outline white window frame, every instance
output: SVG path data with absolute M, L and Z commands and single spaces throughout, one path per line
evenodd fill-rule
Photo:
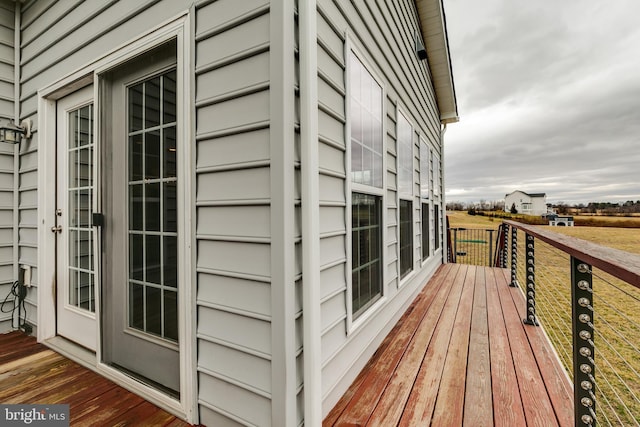
M 179 220 L 178 259 L 178 284 L 181 297 L 178 307 L 180 347 L 180 396 L 178 400 L 140 382 L 102 362 L 100 322 L 96 322 L 97 352 L 88 356 L 73 345 L 58 348 L 68 357 L 81 362 L 85 366 L 138 394 L 147 400 L 193 424 L 198 424 L 196 335 L 195 270 L 195 224 L 192 220 L 195 216 L 195 153 L 191 143 L 194 139 L 193 105 L 191 99 L 193 56 L 191 15 L 187 9 L 130 41 L 100 56 L 81 68 L 38 91 L 38 165 L 39 169 L 38 180 L 38 264 L 42 287 L 38 295 L 38 342 L 49 340 L 56 337 L 55 298 L 45 289 L 51 289 L 48 279 L 56 276 L 55 255 L 56 240 L 50 228 L 55 225 L 56 187 L 55 172 L 56 110 L 57 100 L 93 82 L 94 132 L 96 136 L 95 162 L 100 151 L 100 110 L 103 97 L 101 90 L 101 74 L 173 39 L 177 39 L 177 77 L 180 94 L 177 98 L 178 124 L 177 135 L 181 143 L 177 161 L 179 170 L 178 204 L 185 209 Z M 99 280 L 96 287 L 96 318 L 100 319 L 100 285 Z M 96 241 L 93 248 L 98 249 L 100 242 Z M 48 345 L 57 346 L 51 340 Z
M 433 174 L 434 174 L 433 185 L 433 203 L 434 229 L 434 242 L 433 240 L 434 253 L 442 252 L 445 244 L 444 225 L 445 220 L 443 217 L 446 213 L 442 202 L 443 198 L 442 189 L 442 180 L 441 155 L 435 150 L 431 151 Z M 436 249 L 435 240 L 437 236 L 438 242 L 438 246 Z M 437 222 L 435 217 L 436 209 L 438 212 Z
M 386 204 L 387 174 L 386 114 L 386 90 L 384 82 L 379 76 L 380 75 L 363 53 L 366 50 L 356 45 L 356 41 L 347 35 L 344 46 L 345 68 L 345 101 L 346 105 L 345 142 L 345 165 L 346 177 L 345 181 L 346 217 L 346 260 L 345 277 L 347 286 L 346 305 L 347 312 L 346 323 L 346 331 L 348 337 L 362 327 L 386 304 L 388 295 L 386 266 L 387 208 Z M 352 182 L 351 173 L 351 114 L 349 105 L 351 100 L 350 59 L 351 53 L 357 58 L 381 88 L 382 150 L 382 188 L 364 185 Z M 381 255 L 381 297 L 354 320 L 352 297 L 353 293 L 352 282 L 352 196 L 354 192 L 377 196 L 381 197 Z
M 407 111 L 402 105 L 398 104 L 396 112 L 396 145 L 397 149 L 396 164 L 396 168 L 398 175 L 397 208 L 397 260 L 397 287 L 399 288 L 409 281 L 415 274 L 415 249 L 417 243 L 415 237 L 415 195 L 415 184 L 414 161 L 415 157 L 414 142 L 414 126 L 409 118 Z M 403 200 L 411 202 L 412 246 L 412 257 L 411 270 L 403 277 L 401 277 L 401 248 L 400 239 L 401 235 L 400 212 L 400 201 Z M 410 126 L 410 144 L 411 150 L 410 163 L 411 179 L 409 192 L 400 193 L 400 171 L 401 167 L 400 142 L 400 134 L 399 129 L 400 117 L 403 117 Z
M 420 229 L 421 239 L 420 243 L 421 247 L 421 256 L 420 260 L 423 267 L 433 255 L 433 247 L 431 243 L 431 226 L 432 218 L 431 207 L 432 199 L 430 196 L 430 188 L 431 150 L 428 142 L 422 134 L 419 139 L 420 149 L 419 148 L 420 158 L 420 209 L 421 213 L 420 218 Z M 422 211 L 425 209 L 425 205 L 429 215 L 429 223 L 426 228 L 428 234 L 427 239 L 429 243 L 429 252 L 425 258 L 424 249 L 422 243 L 423 239 L 424 228 Z M 423 175 L 423 158 L 426 163 L 427 168 L 425 173 Z M 423 196 L 423 188 L 426 188 L 426 196 Z

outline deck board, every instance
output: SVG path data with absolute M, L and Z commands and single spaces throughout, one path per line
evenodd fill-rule
M 471 323 L 467 371 L 476 372 L 476 375 L 466 376 L 466 386 L 464 392 L 464 424 L 481 426 L 494 424 L 493 420 L 492 401 L 491 395 L 492 391 L 492 385 L 490 361 L 487 301 L 486 280 L 483 269 L 477 268 L 476 273 L 476 282 Z
M 442 378 L 453 325 L 462 292 L 465 276 L 465 269 L 458 267 L 456 274 L 451 282 L 452 286 L 435 330 L 434 336 L 422 362 L 418 376 L 411 391 L 411 395 L 399 424 L 406 427 L 428 424 L 435 408 L 437 393 L 429 392 L 438 389 Z
M 440 426 L 457 426 L 462 425 L 464 409 L 465 381 L 468 356 L 468 346 L 470 334 L 471 316 L 473 308 L 473 299 L 475 283 L 475 266 L 471 266 L 467 271 L 464 282 L 463 290 L 457 311 L 445 362 L 445 366 L 431 423 Z
M 433 296 L 437 290 L 437 285 L 430 290 L 422 293 L 408 311 L 419 313 L 413 316 L 406 316 L 401 328 L 394 328 L 394 331 L 387 336 L 392 338 L 385 346 L 384 352 L 377 351 L 376 353 L 385 356 L 379 358 L 380 362 L 370 367 L 360 386 L 353 395 L 337 421 L 338 424 L 355 425 L 362 425 L 366 424 L 383 394 L 418 327 L 426 310 L 430 305 Z
M 92 371 L 37 343 L 34 337 L 30 337 L 18 332 L 13 332 L 0 335 L 0 403 L 14 403 L 69 404 L 71 426 L 120 425 L 188 426 L 190 425 Z
M 429 308 L 415 333 L 415 338 L 411 342 L 392 378 L 386 387 L 378 404 L 368 423 L 372 425 L 380 425 L 384 426 L 397 424 L 403 414 L 404 406 L 400 402 L 407 402 L 411 389 L 406 385 L 414 383 L 418 374 L 420 367 L 434 330 L 448 295 L 444 292 L 433 292 Z M 441 276 L 433 283 L 434 291 L 439 290 L 447 276 Z
M 449 264 L 441 267 L 400 320 L 342 398 L 324 419 L 323 426 L 365 425 L 386 426 L 444 425 L 549 426 L 554 425 L 567 426 L 573 424 L 572 387 L 542 329 L 521 323 L 526 303 L 520 289 L 508 287 L 508 277 L 502 269 Z
M 528 334 L 531 347 L 539 350 L 534 353 L 536 360 L 554 408 L 558 421 L 561 426 L 574 426 L 573 417 L 572 402 L 573 390 L 571 384 L 567 379 L 567 375 L 563 368 L 556 362 L 558 358 L 555 352 L 551 346 L 544 345 L 547 338 L 542 334 Z M 526 309 L 524 304 L 517 304 L 518 313 L 524 319 Z M 518 298 L 518 294 L 514 292 L 513 298 Z

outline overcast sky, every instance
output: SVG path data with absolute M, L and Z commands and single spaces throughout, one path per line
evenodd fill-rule
M 510 191 L 546 192 L 548 202 L 585 203 L 591 201 L 611 201 L 640 200 L 640 0 L 536 0 L 444 0 L 460 122 L 449 125 L 445 137 L 446 201 L 500 200 Z

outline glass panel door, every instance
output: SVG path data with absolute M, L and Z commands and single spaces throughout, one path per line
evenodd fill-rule
M 69 132 L 68 145 L 68 179 L 67 183 L 68 201 L 68 224 L 66 228 L 68 235 L 69 262 L 68 269 L 69 284 L 67 304 L 91 312 L 95 312 L 95 276 L 93 246 L 94 232 L 91 223 L 91 218 L 93 198 L 93 152 L 94 148 L 93 125 L 93 105 L 88 105 L 68 113 Z
M 128 229 L 129 255 L 128 298 L 128 327 L 172 341 L 177 342 L 177 256 L 176 153 L 176 71 L 172 70 L 127 88 L 128 106 Z
M 178 396 L 180 391 L 178 295 L 178 189 L 177 150 L 176 43 L 171 41 L 101 76 L 103 88 L 110 94 L 101 115 L 101 123 L 105 123 L 103 137 L 108 144 L 102 144 L 103 210 L 106 224 L 102 234 L 104 252 L 101 279 L 101 308 L 103 329 L 101 357 L 104 362 L 172 396 Z
M 96 181 L 94 123 L 93 86 L 88 86 L 57 100 L 56 142 L 56 225 L 52 230 L 56 235 L 57 256 L 56 263 L 56 333 L 91 350 L 96 350 L 96 323 L 95 319 L 97 278 L 96 267 L 101 260 L 95 252 L 96 229 L 90 224 L 97 191 Z

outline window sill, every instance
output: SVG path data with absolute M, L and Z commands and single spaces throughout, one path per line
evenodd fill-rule
M 386 304 L 388 302 L 388 298 L 385 296 L 381 296 L 381 298 L 377 301 L 356 319 L 351 321 L 347 331 L 347 337 L 349 337 L 358 330 L 364 325 L 368 323 L 370 319 L 374 317 Z

